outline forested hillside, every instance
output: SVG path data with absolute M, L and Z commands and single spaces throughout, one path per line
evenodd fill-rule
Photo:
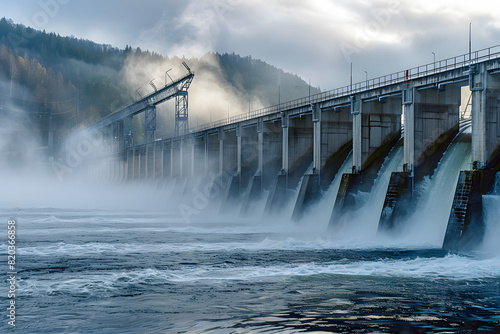
M 219 118 L 229 112 L 233 115 L 253 109 L 304 96 L 309 93 L 309 85 L 296 75 L 285 72 L 262 61 L 233 54 L 210 53 L 200 58 L 186 58 L 175 55 L 164 56 L 128 46 L 122 49 L 85 40 L 35 30 L 2 18 L 0 24 L 0 117 L 9 117 L 14 112 L 24 111 L 27 130 L 36 132 L 42 146 L 52 146 L 52 139 L 56 145 L 68 130 L 75 126 L 88 124 L 108 115 L 151 91 L 149 82 L 152 78 L 158 87 L 168 80 L 165 72 L 172 68 L 169 74 L 174 78 L 183 74 L 182 61 L 186 61 L 196 74 L 190 93 L 190 116 L 196 117 L 196 124 Z M 172 125 L 168 123 L 160 125 L 166 133 Z M 311 88 L 312 95 L 320 91 L 316 88 Z M 48 135 L 53 132 L 53 139 Z M 164 119 L 170 119 L 167 114 Z

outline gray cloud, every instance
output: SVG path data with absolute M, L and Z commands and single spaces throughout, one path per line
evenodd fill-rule
M 433 51 L 441 59 L 468 52 L 468 23 L 473 22 L 473 48 L 478 49 L 497 44 L 500 30 L 500 14 L 498 2 L 493 0 L 460 1 L 444 0 L 440 1 L 430 0 L 413 1 L 409 0 L 322 0 L 310 1 L 288 0 L 220 0 L 162 1 L 148 0 L 139 2 L 130 0 L 121 1 L 73 0 L 66 5 L 61 5 L 59 14 L 51 19 L 47 29 L 79 37 L 88 38 L 122 47 L 128 44 L 170 55 L 200 56 L 207 51 L 226 52 L 250 55 L 311 80 L 312 84 L 328 90 L 349 83 L 349 62 L 354 62 L 354 80 L 359 81 L 365 78 L 364 70 L 372 77 L 431 62 Z M 26 18 L 41 8 L 36 0 L 25 0 L 2 5 L 6 16 L 19 14 L 21 7 Z M 351 53 L 346 57 L 346 45 Z M 14 21 L 23 22 L 13 16 Z
M 354 75 L 356 82 L 365 78 L 365 70 L 372 77 L 431 62 L 433 51 L 439 60 L 467 52 L 468 34 L 468 23 L 473 22 L 474 48 L 488 47 L 496 43 L 494 35 L 498 35 L 500 26 L 497 22 L 500 15 L 488 9 L 498 7 L 493 1 L 480 0 L 474 3 L 451 1 L 409 1 L 379 0 L 373 1 L 323 0 L 308 2 L 295 0 L 279 1 L 264 1 L 212 0 L 208 1 L 191 1 L 181 14 L 169 21 L 162 19 L 153 28 L 142 32 L 139 39 L 140 43 L 167 54 L 199 55 L 207 51 L 234 52 L 259 58 L 302 76 L 325 89 L 331 89 L 349 82 L 350 61 L 354 63 Z M 346 45 L 351 53 L 346 57 Z

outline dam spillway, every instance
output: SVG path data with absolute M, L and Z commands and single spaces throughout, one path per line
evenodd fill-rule
M 99 132 L 106 145 L 101 145 L 97 157 L 78 166 L 82 173 L 103 167 L 94 161 L 105 161 L 105 175 L 115 180 L 151 180 L 158 183 L 174 183 L 174 193 L 189 196 L 195 179 L 210 178 L 223 189 L 210 199 L 217 197 L 221 213 L 232 211 L 245 215 L 255 200 L 265 201 L 264 213 L 278 214 L 287 207 L 293 206 L 292 220 L 303 224 L 308 211 L 318 203 L 339 172 L 347 157 L 352 155 L 352 167 L 342 177 L 330 219 L 332 226 L 348 212 L 357 211 L 359 204 L 354 197 L 358 192 L 371 192 L 386 157 L 399 146 L 403 152 L 402 169 L 392 172 L 389 179 L 378 229 L 393 229 L 414 198 L 416 187 L 427 177 L 432 176 L 444 153 L 459 131 L 462 87 L 468 87 L 471 95 L 471 159 L 469 171 L 460 176 L 455 197 L 445 240 L 444 247 L 451 247 L 470 230 L 481 231 L 484 225 L 478 198 L 489 193 L 496 173 L 500 168 L 500 114 L 499 110 L 500 78 L 500 47 L 492 47 L 469 54 L 455 57 L 296 100 L 182 131 L 166 138 L 156 138 L 154 128 L 148 127 L 150 141 L 140 144 L 130 143 L 130 115 L 126 114 L 121 118 L 113 114 L 109 118 L 88 127 L 81 135 Z M 187 87 L 169 87 L 169 97 L 180 93 L 187 101 Z M 154 110 L 146 103 L 143 109 L 135 108 L 134 112 L 144 111 L 150 113 Z M 194 75 L 191 71 L 187 77 L 192 81 Z

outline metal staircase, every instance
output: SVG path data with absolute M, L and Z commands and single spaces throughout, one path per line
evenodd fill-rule
M 456 242 L 462 236 L 466 215 L 473 182 L 473 171 L 461 171 L 460 174 L 453 202 L 450 216 L 444 242 L 444 247 L 447 248 Z

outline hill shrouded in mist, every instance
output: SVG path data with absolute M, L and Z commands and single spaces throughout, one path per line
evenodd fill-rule
M 186 70 L 182 65 L 183 60 L 195 71 L 195 78 L 189 90 L 190 126 L 217 120 L 264 107 L 319 92 L 318 88 L 311 87 L 297 75 L 285 72 L 260 60 L 233 54 L 208 53 L 199 59 L 182 56 L 162 56 L 156 53 L 128 46 L 123 50 L 107 45 L 97 44 L 91 41 L 35 30 L 2 18 L 0 24 L 0 113 L 3 118 L 16 118 L 23 131 L 33 133 L 38 146 L 49 148 L 60 143 L 67 131 L 76 126 L 90 124 L 114 112 L 153 91 L 150 81 L 157 87 L 161 87 L 170 81 L 166 73 L 174 79 L 183 75 Z M 173 103 L 166 103 L 158 109 L 158 134 L 167 133 L 173 130 Z M 13 151 L 14 141 L 0 141 L 1 149 L 7 146 Z

